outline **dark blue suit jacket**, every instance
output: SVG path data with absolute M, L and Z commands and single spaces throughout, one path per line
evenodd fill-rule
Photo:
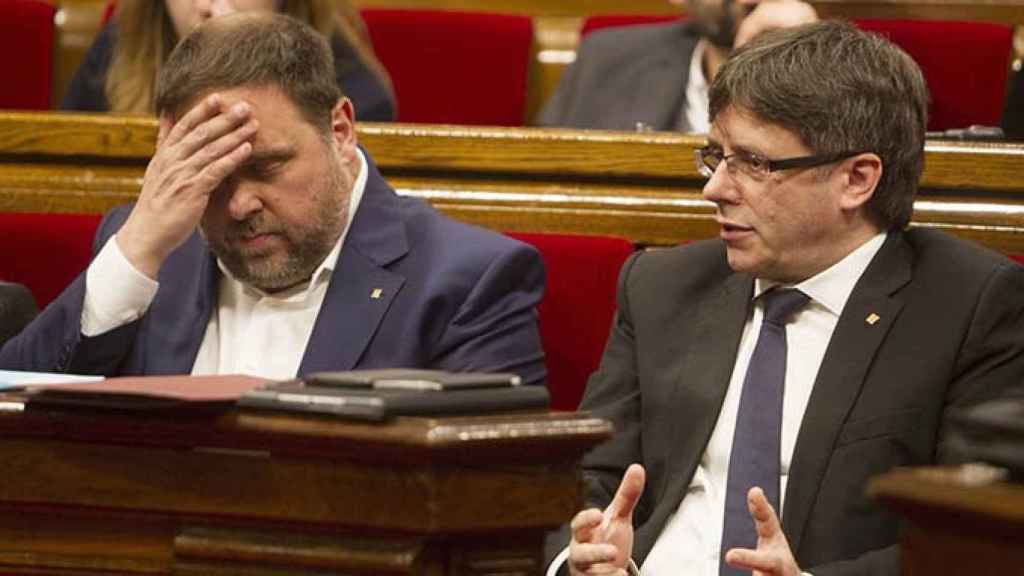
M 316 371 L 384 367 L 425 367 L 455 370 L 513 371 L 527 383 L 543 383 L 545 371 L 535 308 L 543 294 L 544 268 L 534 248 L 503 236 L 445 218 L 421 200 L 397 196 L 368 159 L 369 178 L 298 371 L 302 374 Z M 220 271 L 204 240 L 196 233 L 169 257 L 159 273 L 159 289 L 146 314 L 137 321 L 92 338 L 83 337 L 79 329 L 86 281 L 84 272 L 35 321 L 0 350 L 0 368 L 113 375 L 190 373 L 211 313 L 217 303 L 216 290 Z M 130 206 L 121 206 L 108 213 L 96 234 L 94 253 L 120 228 L 130 212 Z M 380 288 L 380 298 L 370 296 Z

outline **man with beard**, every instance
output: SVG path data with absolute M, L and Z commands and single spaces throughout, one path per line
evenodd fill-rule
M 540 114 L 538 123 L 547 126 L 617 130 L 650 130 L 704 133 L 708 131 L 708 86 L 733 49 L 765 30 L 793 26 L 817 20 L 816 12 L 809 4 L 794 0 L 672 0 L 674 4 L 685 3 L 690 18 L 672 23 L 619 27 L 595 31 L 582 40 L 575 62 L 565 70 L 556 91 Z
M 353 104 L 338 91 L 329 46 L 312 28 L 277 14 L 240 14 L 207 21 L 180 43 L 161 70 L 155 104 L 160 118 L 156 152 L 148 165 L 137 202 L 113 210 L 102 221 L 94 243 L 97 254 L 87 270 L 18 337 L 0 349 L 0 367 L 15 369 L 112 375 L 244 373 L 279 379 L 325 370 L 400 367 L 516 372 L 527 383 L 543 383 L 545 372 L 534 309 L 543 292 L 544 270 L 536 250 L 503 236 L 449 220 L 419 200 L 398 197 L 355 141 Z

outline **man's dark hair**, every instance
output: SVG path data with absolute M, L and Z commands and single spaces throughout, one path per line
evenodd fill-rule
M 927 119 L 928 92 L 922 73 L 910 56 L 884 38 L 858 29 L 849 23 L 832 20 L 764 33 L 736 51 L 714 79 L 709 94 L 711 120 L 731 105 L 751 112 L 762 120 L 793 131 L 814 154 L 852 152 L 873 152 L 881 158 L 883 168 L 881 178 L 868 207 L 869 217 L 883 229 L 898 230 L 908 226 L 913 210 L 913 202 L 924 161 L 924 142 Z
M 159 74 L 155 106 L 158 115 L 169 114 L 177 118 L 200 97 L 213 91 L 243 87 L 276 87 L 286 94 L 309 123 L 325 134 L 330 133 L 332 109 L 342 96 L 336 82 L 332 51 L 323 36 L 304 23 L 290 17 L 272 13 L 233 14 L 209 20 L 185 37 L 171 53 Z

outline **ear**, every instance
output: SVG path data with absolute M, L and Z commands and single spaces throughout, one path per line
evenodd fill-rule
M 848 159 L 844 163 L 844 168 L 841 172 L 842 180 L 842 191 L 840 199 L 840 206 L 845 211 L 856 211 L 865 205 L 872 197 L 877 186 L 883 171 L 883 166 L 880 157 L 872 153 L 862 153 Z
M 332 135 L 339 151 L 344 154 L 355 149 L 357 142 L 354 126 L 354 109 L 351 101 L 347 98 L 343 97 L 337 102 L 332 110 L 331 117 L 331 127 Z

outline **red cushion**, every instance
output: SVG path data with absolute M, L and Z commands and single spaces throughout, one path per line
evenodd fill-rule
M 540 330 L 546 358 L 552 409 L 576 410 L 589 376 L 598 367 L 608 335 L 616 304 L 616 286 L 620 267 L 635 247 L 627 240 L 614 237 L 516 233 L 508 235 L 537 247 L 544 261 L 547 273 L 547 282 L 545 295 L 539 307 Z
M 109 0 L 104 8 L 102 19 L 102 24 L 107 24 L 112 18 L 116 9 L 116 0 Z
M 4 249 L 0 251 L 0 280 L 19 282 L 26 285 L 32 292 L 40 308 L 45 307 L 81 272 L 86 268 L 90 260 L 93 237 L 102 216 L 91 214 L 56 214 L 0 213 L 0 228 L 5 238 Z
M 1012 28 L 1006 25 L 975 22 L 861 19 L 854 22 L 862 29 L 880 33 L 905 50 L 921 66 L 931 94 L 929 130 L 942 130 L 967 127 L 974 124 L 998 126 L 1002 112 L 1012 48 Z
M 44 0 L 1 0 L 0 5 L 0 53 L 5 54 L 0 60 L 0 75 L 5 79 L 0 84 L 0 109 L 12 109 L 46 110 L 50 108 L 52 55 L 54 40 L 54 5 Z
M 533 36 L 532 20 L 527 16 L 421 10 L 363 9 L 362 13 L 376 53 L 391 76 L 396 94 L 399 121 L 477 125 L 519 126 L 523 124 L 527 90 L 527 73 Z
M 1024 264 L 1024 254 L 1008 254 L 1009 257 L 1019 263 Z
M 580 33 L 582 38 L 593 31 L 605 28 L 646 24 L 660 23 L 679 19 L 679 16 L 673 15 L 603 15 L 588 17 L 584 22 Z

